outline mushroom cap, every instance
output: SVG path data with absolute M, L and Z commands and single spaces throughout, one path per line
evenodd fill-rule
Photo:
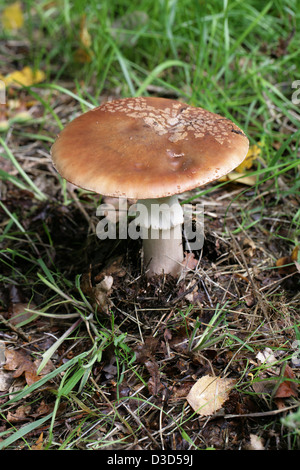
M 80 187 L 104 195 L 137 199 L 159 198 L 181 193 L 202 186 L 223 176 L 231 171 L 243 161 L 248 151 L 249 141 L 243 132 L 230 120 L 201 108 L 193 107 L 175 100 L 152 97 L 138 97 L 121 99 L 105 103 L 79 116 L 66 126 L 58 136 L 51 149 L 53 163 L 58 172 L 68 181 Z

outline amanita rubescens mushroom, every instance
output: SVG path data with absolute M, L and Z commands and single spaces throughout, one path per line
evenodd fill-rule
M 249 143 L 244 133 L 230 120 L 208 111 L 173 100 L 153 97 L 140 97 L 115 100 L 104 104 L 76 118 L 60 133 L 51 150 L 54 166 L 63 177 L 77 186 L 108 196 L 136 199 L 150 210 L 154 204 L 164 204 L 164 212 L 155 217 L 155 211 L 148 217 L 138 219 L 152 237 L 143 239 L 145 265 L 148 266 L 148 275 L 164 273 L 178 274 L 181 269 L 184 257 L 182 245 L 181 228 L 183 220 L 182 209 L 178 201 L 177 195 L 191 189 L 202 186 L 227 174 L 242 162 L 247 154 Z

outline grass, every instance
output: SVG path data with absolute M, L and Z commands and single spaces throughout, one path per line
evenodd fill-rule
M 5 388 L 1 399 L 0 449 L 114 449 L 246 449 L 253 434 L 262 439 L 266 449 L 299 449 L 299 401 L 293 394 L 278 402 L 273 394 L 286 379 L 284 372 L 298 351 L 293 346 L 299 337 L 299 274 L 287 270 L 279 275 L 276 260 L 289 255 L 300 242 L 299 105 L 293 102 L 293 82 L 299 78 L 299 13 L 296 2 L 195 1 L 181 0 L 127 2 L 31 1 L 23 2 L 24 27 L 16 32 L 2 32 L 1 74 L 5 75 L 26 65 L 46 73 L 45 82 L 9 92 L 9 99 L 20 99 L 32 115 L 25 123 L 15 120 L 11 100 L 6 107 L 10 128 L 1 134 L 0 207 L 0 252 L 2 269 L 0 291 L 1 339 L 6 349 L 21 352 L 31 367 L 37 360 L 40 380 L 29 384 L 21 374 L 19 389 Z M 252 144 L 260 144 L 261 152 L 246 175 L 254 179 L 251 187 L 240 182 L 220 181 L 185 195 L 183 201 L 204 202 L 206 242 L 202 251 L 194 254 L 201 259 L 197 269 L 179 283 L 169 279 L 147 285 L 141 274 L 136 245 L 98 242 L 95 236 L 96 210 L 100 197 L 72 188 L 54 172 L 49 155 L 50 145 L 67 122 L 108 98 L 151 94 L 176 98 L 227 116 L 243 128 Z M 233 377 L 237 382 L 229 403 L 225 406 L 224 417 L 200 418 L 188 406 L 184 396 L 197 377 L 208 374 Z M 113 277 L 113 290 L 100 306 L 96 283 L 107 264 Z M 260 363 L 255 356 L 269 347 L 277 358 L 275 364 Z M 91 41 L 82 45 L 80 30 L 85 24 Z M 299 373 L 296 367 L 290 381 L 299 387 Z M 115 270 L 108 264 L 116 260 Z M 19 321 L 11 320 L 19 312 Z M 0 12 L 7 6 L 0 2 Z

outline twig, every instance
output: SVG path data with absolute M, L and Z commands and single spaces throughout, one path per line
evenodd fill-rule
M 0 314 L 0 321 L 7 327 L 25 341 L 28 342 L 30 342 L 30 337 L 29 337 L 19 328 L 15 326 L 9 321 L 4 318 L 2 314 Z
M 286 407 L 281 409 L 273 410 L 265 412 L 261 412 L 242 414 L 231 414 L 225 415 L 222 417 L 226 419 L 237 418 L 241 418 L 245 417 L 246 418 L 251 417 L 258 418 L 266 416 L 271 416 L 279 414 L 292 409 L 300 407 L 298 402 L 297 404 Z

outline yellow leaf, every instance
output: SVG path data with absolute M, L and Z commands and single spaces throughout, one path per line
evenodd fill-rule
M 240 173 L 244 173 L 244 171 L 249 169 L 253 166 L 253 162 L 260 156 L 261 150 L 260 145 L 259 147 L 259 142 L 258 145 L 251 145 L 246 156 L 244 160 L 236 169 L 236 171 Z
M 232 181 L 235 183 L 239 183 L 244 184 L 248 186 L 252 186 L 256 184 L 257 179 L 255 175 L 250 176 L 245 173 L 234 171 L 232 171 L 224 177 L 219 180 L 222 181 Z
M 83 46 L 87 48 L 89 48 L 91 45 L 91 37 L 88 31 L 86 23 L 86 15 L 85 15 L 81 18 L 80 27 L 80 40 Z
M 8 86 L 30 86 L 42 82 L 45 78 L 45 73 L 40 70 L 33 71 L 30 67 L 26 66 L 20 71 L 15 71 L 3 78 L 4 83 Z
M 9 30 L 9 31 L 18 29 L 22 27 L 24 23 L 23 13 L 22 12 L 21 4 L 18 0 L 16 2 L 10 5 L 3 10 L 2 15 L 2 22 L 4 29 Z

